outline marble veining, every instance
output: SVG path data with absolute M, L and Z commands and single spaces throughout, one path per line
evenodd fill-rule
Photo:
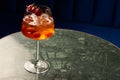
M 5 76 L 0 76 L 0 80 L 2 79 L 3 80 L 120 80 L 120 49 L 111 43 L 96 36 L 88 34 L 88 33 L 81 32 L 70 30 L 60 29 L 56 29 L 55 34 L 54 36 L 49 39 L 40 41 L 40 54 L 42 54 L 43 58 L 49 62 L 51 67 L 47 73 L 38 75 L 38 77 L 37 79 L 35 74 L 32 74 L 25 71 L 24 70 L 23 66 L 22 66 L 26 60 L 33 58 L 34 60 L 35 56 L 36 42 L 33 40 L 27 38 L 22 35 L 21 32 L 15 33 L 8 36 L 0 40 L 0 51 L 2 50 L 4 54 L 0 54 L 5 56 L 11 54 L 9 54 L 11 51 L 15 53 L 10 57 L 15 57 L 16 62 L 13 61 L 10 62 L 9 65 L 14 65 L 13 69 L 12 68 L 11 73 L 14 75 L 8 75 L 10 74 L 6 71 L 4 74 L 2 70 L 2 74 Z M 11 48 L 10 49 L 9 51 L 4 51 L 5 49 L 3 48 L 7 46 L 7 45 Z M 16 49 L 13 49 L 10 47 L 12 47 L 17 47 L 19 51 L 12 51 Z M 14 44 L 11 45 L 6 43 L 10 42 Z M 12 40 L 8 40 L 9 38 L 12 38 Z M 15 69 L 19 69 L 22 71 L 17 70 Z M 3 43 L 6 44 L 6 45 L 3 45 Z M 20 65 L 21 66 L 16 66 L 16 65 Z M 14 74 L 17 73 L 18 75 Z M 7 39 L 7 41 L 5 41 L 6 39 Z M 6 66 L 6 64 L 3 65 Z M 14 43 L 13 41 L 14 39 Z M 1 56 L 0 58 L 1 60 Z M 0 70 L 1 72 L 1 68 Z

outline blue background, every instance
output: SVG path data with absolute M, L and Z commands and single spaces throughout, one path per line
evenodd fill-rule
M 40 4 L 49 6 L 51 8 L 55 22 L 55 27 L 58 28 L 72 29 L 75 30 L 86 32 L 100 37 L 111 42 L 119 47 L 120 47 L 120 8 L 120 0 L 6 0 L 8 1 L 3 0 L 5 1 L 0 1 L 0 38 L 1 38 L 10 34 L 20 31 L 21 26 L 21 22 L 23 15 L 25 11 L 26 5 L 36 2 L 36 4 Z

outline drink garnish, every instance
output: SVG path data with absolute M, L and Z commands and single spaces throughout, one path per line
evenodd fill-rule
M 26 11 L 29 12 L 33 13 L 38 16 L 40 16 L 42 14 L 42 10 L 33 4 L 29 4 L 31 5 L 27 6 Z

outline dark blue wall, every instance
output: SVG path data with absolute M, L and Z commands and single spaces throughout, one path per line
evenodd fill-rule
M 120 46 L 120 36 L 119 38 L 120 32 L 120 0 L 4 0 L 0 1 L 0 38 L 18 31 L 20 31 L 21 25 L 21 21 L 23 17 L 27 5 L 28 5 L 35 2 L 39 5 L 46 5 L 50 7 L 53 13 L 53 16 L 55 20 L 55 27 L 57 28 L 61 28 L 72 29 L 82 31 L 99 36 L 100 37 L 110 41 Z

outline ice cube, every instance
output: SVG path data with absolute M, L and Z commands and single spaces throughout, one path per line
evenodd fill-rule
M 30 25 L 34 25 L 32 26 L 38 25 L 38 19 L 36 15 L 35 14 L 31 14 L 31 15 L 24 16 L 26 17 L 22 20 L 24 21 Z
M 23 20 L 24 21 L 27 23 L 29 23 L 34 20 L 32 18 L 30 15 L 28 15 L 24 17 Z
M 33 21 L 28 24 L 32 25 L 38 25 L 38 18 L 35 14 L 31 14 L 31 16 L 33 20 Z
M 40 17 L 39 15 L 39 24 L 42 25 L 49 24 L 53 21 L 49 18 L 51 17 L 47 14 L 43 13 L 43 15 L 42 13 Z

